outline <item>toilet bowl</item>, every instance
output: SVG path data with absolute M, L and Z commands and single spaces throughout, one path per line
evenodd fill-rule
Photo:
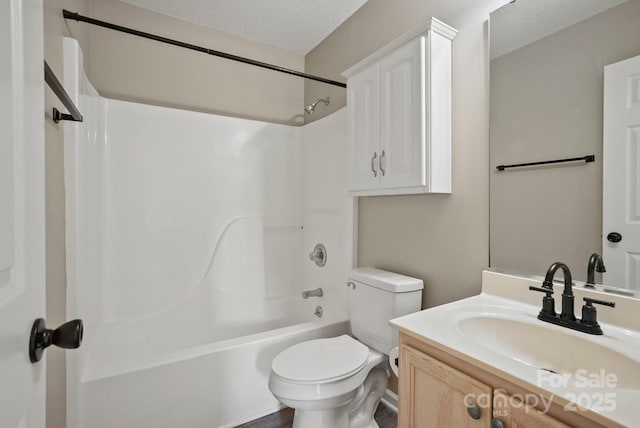
M 388 374 L 386 367 L 387 357 L 380 352 L 370 349 L 350 336 L 345 335 L 332 338 L 312 340 L 295 345 L 282 352 L 274 359 L 269 384 L 270 390 L 282 404 L 295 409 L 293 428 L 378 428 L 377 423 L 373 419 L 373 414 L 387 386 Z
M 373 416 L 381 398 L 386 391 L 389 374 L 387 353 L 397 344 L 397 334 L 387 322 L 391 319 L 420 310 L 423 284 L 421 280 L 372 268 L 356 268 L 351 271 L 347 285 L 349 289 L 349 308 L 351 329 L 354 337 L 347 335 L 298 343 L 278 354 L 273 361 L 269 382 L 269 389 L 282 404 L 295 409 L 293 428 L 378 428 Z

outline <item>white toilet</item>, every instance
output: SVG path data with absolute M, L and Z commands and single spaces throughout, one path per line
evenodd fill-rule
M 387 322 L 391 319 L 420 310 L 423 285 L 422 280 L 372 268 L 355 268 L 350 273 L 348 285 L 350 321 L 353 337 L 345 335 L 332 338 L 312 340 L 296 344 L 277 355 L 273 361 L 269 382 L 269 389 L 282 404 L 295 409 L 293 428 L 378 428 L 373 416 L 378 404 L 387 387 L 388 378 L 387 363 L 389 351 L 398 344 L 397 334 Z

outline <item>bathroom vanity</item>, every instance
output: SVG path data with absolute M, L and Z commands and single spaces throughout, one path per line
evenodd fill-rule
M 541 308 L 541 295 L 529 290 L 529 286 L 540 286 L 542 279 L 523 277 L 492 271 L 484 271 L 481 295 L 419 312 L 390 321 L 400 332 L 399 426 L 406 427 L 454 426 L 459 427 L 613 427 L 636 426 L 640 419 L 640 410 L 637 405 L 640 394 L 640 321 L 632 316 L 640 310 L 640 301 L 578 286 L 574 288 L 577 313 L 584 297 L 616 301 L 616 308 L 598 308 L 598 316 L 604 335 L 592 335 L 543 322 L 537 318 Z M 555 282 L 554 288 L 559 297 L 560 284 Z

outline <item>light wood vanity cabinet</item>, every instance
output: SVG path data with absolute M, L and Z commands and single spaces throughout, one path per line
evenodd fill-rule
M 403 346 L 401 350 L 400 363 L 399 404 L 399 426 L 409 428 L 438 427 L 482 428 L 490 426 L 491 420 L 490 409 L 484 408 L 474 399 L 469 399 L 465 397 L 486 397 L 490 399 L 492 395 L 492 388 L 457 370 L 411 347 Z M 467 409 L 466 402 L 475 407 L 477 419 L 471 417 Z
M 518 396 L 507 395 L 504 391 L 509 390 L 508 384 L 469 364 L 453 358 L 465 372 L 441 360 L 449 360 L 447 353 L 423 343 L 414 338 L 401 334 L 398 420 L 400 428 L 438 428 L 442 427 L 512 428 L 537 428 L 602 427 L 578 414 L 566 413 L 569 425 L 548 414 L 541 413 L 535 408 L 524 403 L 518 398 L 523 396 L 524 391 L 518 391 Z M 559 414 L 563 410 L 555 404 L 551 411 Z
M 366 58 L 343 73 L 347 78 L 347 108 L 349 139 L 349 189 L 352 196 L 422 193 L 451 193 L 451 46 L 456 30 L 433 18 L 427 24 L 408 33 Z

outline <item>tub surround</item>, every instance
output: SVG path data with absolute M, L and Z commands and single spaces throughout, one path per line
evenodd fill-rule
M 576 313 L 579 317 L 583 296 L 615 302 L 616 308 L 597 307 L 598 320 L 604 332 L 602 336 L 590 335 L 543 322 L 536 318 L 541 308 L 542 295 L 529 290 L 529 286 L 541 286 L 541 280 L 488 270 L 483 272 L 482 291 L 479 295 L 392 320 L 391 324 L 399 328 L 401 333 L 401 376 L 408 374 L 402 364 L 431 357 L 493 388 L 494 398 L 505 391 L 511 394 L 534 394 L 541 397 L 540 404 L 550 403 L 548 415 L 539 416 L 579 426 L 631 426 L 640 419 L 640 412 L 636 404 L 640 398 L 640 319 L 636 316 L 640 308 L 640 300 L 583 288 L 579 286 L 574 287 Z M 581 376 L 603 376 L 613 375 L 617 378 L 607 385 L 577 388 Z M 400 390 L 400 423 L 408 417 L 411 410 L 409 390 Z M 560 307 L 561 284 L 557 281 L 554 285 L 557 312 Z M 555 384 L 549 369 L 560 374 L 554 376 L 566 376 L 566 383 Z M 578 408 L 569 400 L 577 400 L 584 408 Z M 406 386 L 413 380 L 403 380 Z M 579 410 L 569 412 L 564 407 Z M 418 357 L 414 355 L 416 350 L 422 354 Z
M 346 137 L 345 110 L 303 128 L 101 98 L 84 74 L 82 54 L 75 39 L 65 39 L 64 85 L 85 118 L 84 122 L 65 126 L 65 166 L 68 281 L 67 319 L 80 318 L 85 321 L 85 340 L 81 349 L 67 357 L 67 426 L 105 428 L 116 426 L 190 427 L 235 426 L 282 408 L 266 387 L 271 361 L 280 351 L 299 342 L 348 333 L 345 278 L 350 259 L 348 255 L 352 204 L 346 193 L 346 168 L 338 168 L 327 178 L 326 165 L 341 165 Z M 326 266 L 318 267 L 307 258 L 310 250 L 321 241 L 329 254 Z M 302 299 L 300 291 L 322 287 L 324 296 Z M 313 313 L 318 305 L 323 308 L 321 319 Z

